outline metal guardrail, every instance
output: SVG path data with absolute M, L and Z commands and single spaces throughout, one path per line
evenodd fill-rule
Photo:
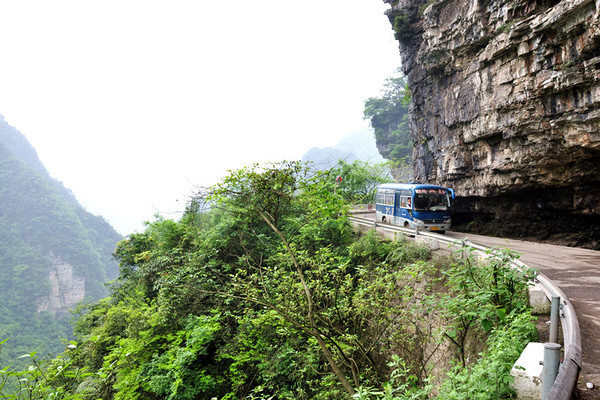
M 560 308 L 560 318 L 563 336 L 564 351 L 563 360 L 556 378 L 548 395 L 547 400 L 570 400 L 575 389 L 582 361 L 582 352 L 580 330 L 578 320 L 573 306 L 566 296 L 559 287 L 542 273 L 537 273 L 536 278 L 536 284 L 542 289 L 549 300 L 553 297 L 560 297 L 561 301 Z M 352 223 L 373 228 L 380 228 L 410 236 L 429 238 L 453 246 L 461 246 L 465 245 L 471 248 L 485 252 L 490 250 L 488 247 L 469 242 L 468 239 L 454 240 L 443 235 L 427 232 L 421 232 L 393 225 L 379 223 L 374 220 L 350 216 L 349 218 Z M 512 262 L 516 268 L 524 269 L 529 267 L 518 259 Z

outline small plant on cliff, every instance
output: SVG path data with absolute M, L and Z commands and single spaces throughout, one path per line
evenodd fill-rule
M 509 22 L 505 23 L 498 28 L 498 32 L 499 31 L 503 33 L 509 33 L 514 25 L 514 22 L 510 21 L 512 22 Z
M 403 13 L 399 13 L 394 16 L 393 24 L 393 28 L 395 33 L 395 38 L 400 41 L 409 39 L 413 35 L 411 18 L 407 15 Z
M 427 1 L 420 5 L 419 8 L 418 13 L 419 11 L 419 15 L 423 15 L 426 9 L 432 4 L 436 2 L 436 0 L 427 0 Z

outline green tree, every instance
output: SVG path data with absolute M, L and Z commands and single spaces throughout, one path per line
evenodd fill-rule
M 382 241 L 375 231 L 356 239 L 346 217 L 346 204 L 328 174 L 312 174 L 304 164 L 286 163 L 257 165 L 231 172 L 221 183 L 200 193 L 191 202 L 180 222 L 158 218 L 141 233 L 133 234 L 120 243 L 116 253 L 122 273 L 111 287 L 111 297 L 80 310 L 76 329 L 77 347 L 55 360 L 43 371 L 46 376 L 57 376 L 45 386 L 62 389 L 66 395 L 108 399 L 188 399 L 199 398 L 242 399 L 270 398 L 287 399 L 425 399 L 428 395 L 428 379 L 434 368 L 445 373 L 451 366 L 435 365 L 448 359 L 446 334 L 460 326 L 447 308 L 457 308 L 446 293 L 466 299 L 461 316 L 475 316 L 464 343 L 485 339 L 502 329 L 522 307 L 518 305 L 523 293 L 519 275 L 507 275 L 501 259 L 492 269 L 468 269 L 460 261 L 435 261 L 429 249 L 404 240 Z M 500 348 L 491 352 L 490 365 L 502 365 L 501 383 L 506 380 L 504 369 L 512 355 L 499 359 Z M 482 342 L 465 348 L 465 357 L 475 361 Z M 495 377 L 486 369 L 478 371 L 483 380 Z M 460 387 L 463 375 L 452 378 Z M 486 291 L 482 294 L 477 285 L 483 285 Z M 493 326 L 486 331 L 487 318 Z
M 377 146 L 380 152 L 384 158 L 398 162 L 406 159 L 410 160 L 413 146 L 408 126 L 408 107 L 410 103 L 410 91 L 407 84 L 406 79 L 399 69 L 397 71 L 398 76 L 394 76 L 386 79 L 382 93 L 380 97 L 372 97 L 366 100 L 363 113 L 365 119 L 369 119 L 371 127 L 374 129 Z
M 336 166 L 332 168 L 328 171 L 328 178 L 331 183 L 335 184 L 336 191 L 348 204 L 361 204 L 374 203 L 377 186 L 382 183 L 391 182 L 392 178 L 390 172 L 390 167 L 388 163 L 372 164 L 367 162 L 357 161 L 350 163 L 343 160 L 339 160 Z
M 253 279 L 239 281 L 243 294 L 236 295 L 243 299 L 271 309 L 299 330 L 312 337 L 316 341 L 331 369 L 346 391 L 350 394 L 354 394 L 353 386 L 344 374 L 319 323 L 319 306 L 316 302 L 315 288 L 323 282 L 318 279 L 329 272 L 324 267 L 336 268 L 335 258 L 318 250 L 314 256 L 298 248 L 295 237 L 284 224 L 284 220 L 297 228 L 299 242 L 307 239 L 302 235 L 307 221 L 345 213 L 344 204 L 339 197 L 332 195 L 322 181 L 308 177 L 308 170 L 299 163 L 288 162 L 263 168 L 257 165 L 232 173 L 211 191 L 210 197 L 219 206 L 263 220 L 279 239 L 286 255 L 278 254 L 280 262 L 271 269 L 258 262 L 254 266 L 264 278 L 256 283 Z M 296 296 L 300 296 L 303 300 L 292 303 L 282 289 L 292 290 Z M 287 265 L 292 274 L 281 275 L 278 271 L 281 265 Z M 307 270 L 320 271 L 314 278 Z M 251 264 L 255 263 L 248 253 L 247 262 Z M 349 226 L 340 226 L 342 236 L 344 229 L 348 230 Z M 287 288 L 280 286 L 281 281 L 286 283 Z

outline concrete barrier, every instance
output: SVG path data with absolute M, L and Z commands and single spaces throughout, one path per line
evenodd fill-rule
M 511 371 L 511 376 L 515 379 L 511 385 L 517 393 L 517 398 L 521 400 L 540 400 L 542 395 L 542 377 L 544 353 L 544 343 L 530 342 L 526 347 L 519 358 L 515 363 Z
M 422 244 L 428 247 L 433 251 L 441 249 L 440 248 L 439 242 L 437 239 L 424 237 L 422 236 L 416 236 L 415 238 L 415 242 L 418 243 Z
M 528 296 L 529 304 L 532 309 L 532 314 L 537 315 L 550 315 L 551 303 L 546 293 L 540 285 L 536 283 L 530 285 L 528 289 Z

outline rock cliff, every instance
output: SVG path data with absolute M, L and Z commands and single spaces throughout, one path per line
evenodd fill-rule
M 67 314 L 69 310 L 73 308 L 85 298 L 85 278 L 79 277 L 74 274 L 73 266 L 50 253 L 49 258 L 52 264 L 49 270 L 49 276 L 51 287 L 49 295 L 38 300 L 38 312 L 48 311 L 54 314 Z
M 600 195 L 600 0 L 383 0 L 391 5 L 388 15 L 396 33 L 402 58 L 402 66 L 412 93 L 410 128 L 415 148 L 413 155 L 416 181 L 439 183 L 454 188 L 458 195 L 456 220 L 486 222 L 502 233 L 546 239 L 560 236 L 572 242 L 599 248 Z

